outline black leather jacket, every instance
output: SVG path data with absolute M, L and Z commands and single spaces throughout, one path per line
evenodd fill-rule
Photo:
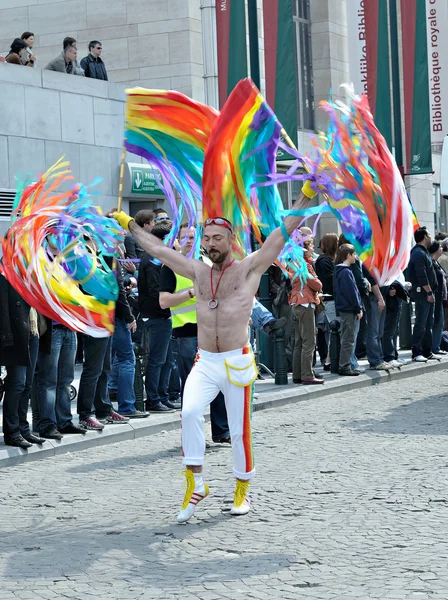
M 90 54 L 81 60 L 81 66 L 84 71 L 85 77 L 93 78 L 107 81 L 108 79 L 106 68 L 104 63 L 100 57 L 96 59 Z

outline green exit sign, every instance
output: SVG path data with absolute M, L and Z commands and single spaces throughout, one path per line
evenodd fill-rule
M 131 190 L 133 194 L 139 194 L 160 196 L 164 196 L 164 191 L 158 186 L 158 180 L 154 171 L 150 166 L 142 165 L 137 167 L 131 167 Z

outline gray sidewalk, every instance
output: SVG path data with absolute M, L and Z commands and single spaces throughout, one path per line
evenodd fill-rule
M 325 372 L 325 384 L 314 386 L 293 385 L 290 375 L 288 386 L 276 386 L 272 377 L 255 383 L 255 391 L 258 397 L 254 399 L 254 411 L 270 408 L 308 399 L 317 399 L 336 393 L 343 393 L 418 375 L 429 374 L 448 369 L 448 359 L 419 364 L 410 361 L 410 351 L 402 351 L 399 356 L 409 360 L 410 362 L 399 370 L 395 368 L 391 373 L 366 370 L 365 374 L 354 377 L 341 377 Z M 0 468 L 59 454 L 73 452 L 125 440 L 134 439 L 173 429 L 180 428 L 180 412 L 173 412 L 166 415 L 151 414 L 149 418 L 132 420 L 126 425 L 107 425 L 101 432 L 89 431 L 84 435 L 67 435 L 60 441 L 48 440 L 41 446 L 34 446 L 27 450 L 6 446 L 0 441 Z M 316 366 L 316 372 L 322 372 L 322 367 Z M 361 366 L 366 367 L 366 361 L 360 361 Z M 76 414 L 76 400 L 72 412 Z M 80 368 L 76 370 L 79 378 Z M 28 420 L 31 424 L 31 413 Z M 209 421 L 208 413 L 205 421 Z M 74 384 L 77 386 L 78 378 Z

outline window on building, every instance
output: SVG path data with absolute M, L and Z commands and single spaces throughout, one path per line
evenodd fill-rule
M 297 63 L 296 79 L 298 94 L 298 128 L 303 129 L 314 130 L 315 126 L 314 115 L 314 90 L 312 64 L 311 41 L 310 0 L 291 0 L 293 4 L 293 14 L 295 30 L 295 47 Z
M 440 185 L 435 184 L 433 187 L 434 218 L 435 233 L 442 231 L 446 232 L 448 227 L 448 213 L 447 200 L 441 196 L 440 189 Z

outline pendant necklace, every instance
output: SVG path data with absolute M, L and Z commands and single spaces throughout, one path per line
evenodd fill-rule
M 212 297 L 207 306 L 211 309 L 216 309 L 218 305 L 218 301 L 216 297 L 220 283 L 225 271 L 235 262 L 234 258 L 227 266 L 223 268 L 219 277 L 215 291 L 213 288 L 213 268 L 211 268 L 210 273 L 210 284 Z

